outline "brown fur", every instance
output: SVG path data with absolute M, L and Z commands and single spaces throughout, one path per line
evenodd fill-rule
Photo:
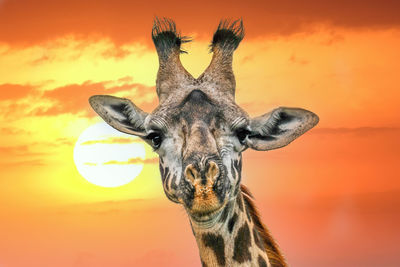
M 318 123 L 318 116 L 309 111 L 297 108 L 279 108 L 255 118 L 250 118 L 246 112 L 235 103 L 235 93 L 236 83 L 232 67 L 233 53 L 243 38 L 244 32 L 242 21 L 222 21 L 214 35 L 211 46 L 213 54 L 211 62 L 205 71 L 196 79 L 185 69 L 180 61 L 181 44 L 189 40 L 180 35 L 173 20 L 155 18 L 152 36 L 159 58 L 159 66 L 156 83 L 156 89 L 159 99 L 159 106 L 150 113 L 144 112 L 127 99 L 110 96 L 92 96 L 89 101 L 97 113 L 114 128 L 122 132 L 139 136 L 150 145 L 160 156 L 160 169 L 165 193 L 170 200 L 184 205 L 190 216 L 192 222 L 196 222 L 199 233 L 209 234 L 203 241 L 196 236 L 201 254 L 207 255 L 201 259 L 209 266 L 224 265 L 220 257 L 217 263 L 209 252 L 209 247 L 213 249 L 217 256 L 226 253 L 222 246 L 235 247 L 236 262 L 248 261 L 247 248 L 251 248 L 252 255 L 251 264 L 255 265 L 268 257 L 272 267 L 286 267 L 287 265 L 277 245 L 261 221 L 254 205 L 252 196 L 245 186 L 241 186 L 241 193 L 237 187 L 241 179 L 241 153 L 247 147 L 257 150 L 270 150 L 285 146 Z M 236 219 L 240 222 L 240 229 L 234 229 Z M 229 197 L 233 195 L 237 196 L 236 204 Z M 231 217 L 229 211 L 238 208 Z M 259 258 L 260 250 L 266 251 Z M 225 233 L 230 243 L 225 242 Z M 221 232 L 217 236 L 214 230 Z M 226 227 L 219 229 L 223 223 Z
M 192 184 L 195 190 L 193 203 L 192 208 L 192 212 L 197 213 L 201 213 L 213 211 L 214 208 L 222 206 L 219 203 L 218 198 L 212 188 L 215 181 L 219 174 L 219 170 L 217 165 L 213 162 L 211 162 L 206 174 L 207 181 L 204 185 L 201 179 L 200 174 L 192 164 L 188 166 L 185 171 L 186 177 Z
M 254 204 L 253 200 L 254 198 L 246 186 L 241 185 L 241 191 L 244 201 L 247 210 L 249 210 L 252 220 L 260 236 L 264 242 L 265 250 L 269 259 L 269 261 L 272 267 L 287 267 L 286 262 L 277 244 L 265 226 L 260 220 L 260 216 L 257 209 Z

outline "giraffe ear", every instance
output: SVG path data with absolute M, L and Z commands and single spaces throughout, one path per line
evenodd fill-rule
M 90 97 L 89 102 L 92 107 L 98 115 L 104 119 L 104 121 L 114 128 L 122 132 L 142 137 L 144 137 L 146 134 L 144 126 L 144 121 L 148 114 L 140 109 L 129 100 L 128 99 L 105 95 L 97 95 Z
M 265 151 L 280 148 L 285 146 L 304 133 L 313 127 L 318 123 L 319 119 L 317 115 L 309 111 L 298 108 L 290 108 L 280 107 L 270 112 L 258 117 L 251 119 L 250 126 L 250 132 L 247 138 L 247 145 L 252 149 Z

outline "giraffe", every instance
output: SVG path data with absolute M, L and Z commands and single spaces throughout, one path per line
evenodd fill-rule
M 211 63 L 198 78 L 194 78 L 180 63 L 181 45 L 191 39 L 180 35 L 173 20 L 155 18 L 152 33 L 152 37 L 159 59 L 159 66 L 156 82 L 156 90 L 160 104 L 149 114 L 127 99 L 104 95 L 93 95 L 89 100 L 92 107 L 109 125 L 122 132 L 140 137 L 151 146 L 159 156 L 159 165 L 164 192 L 169 200 L 181 204 L 187 213 L 192 230 L 198 246 L 202 266 L 288 266 L 278 246 L 261 220 L 253 201 L 253 197 L 247 188 L 241 184 L 242 152 L 248 148 L 263 151 L 284 147 L 318 123 L 318 116 L 309 111 L 298 108 L 279 107 L 266 114 L 252 118 L 240 107 L 235 103 L 235 79 L 232 67 L 233 54 L 244 36 L 243 20 L 222 20 L 214 33 L 210 47 L 212 54 Z

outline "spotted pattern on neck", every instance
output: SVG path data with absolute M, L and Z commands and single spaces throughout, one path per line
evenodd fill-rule
M 241 186 L 236 199 L 231 200 L 221 212 L 219 219 L 213 225 L 205 227 L 190 219 L 193 232 L 195 236 L 199 249 L 202 266 L 212 267 L 223 266 L 233 266 L 237 267 L 241 266 L 280 267 L 287 267 L 284 259 L 277 245 L 265 226 L 261 223 L 259 215 L 252 200 L 252 196 L 246 187 Z

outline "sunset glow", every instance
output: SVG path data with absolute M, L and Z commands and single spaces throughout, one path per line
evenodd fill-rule
M 183 208 L 169 201 L 163 191 L 158 166 L 158 157 L 146 143 L 138 138 L 117 132 L 105 124 L 90 107 L 87 99 L 93 95 L 106 94 L 128 98 L 148 113 L 159 105 L 154 86 L 159 62 L 150 35 L 154 15 L 174 18 L 183 35 L 193 36 L 194 40 L 184 45 L 181 60 L 186 69 L 197 78 L 210 63 L 209 42 L 221 18 L 243 18 L 247 35 L 235 53 L 233 65 L 237 84 L 236 102 L 252 116 L 258 116 L 280 106 L 299 107 L 313 111 L 321 118 L 318 126 L 285 148 L 267 152 L 245 151 L 243 157 L 243 182 L 253 193 L 263 219 L 278 242 L 291 266 L 352 267 L 399 266 L 400 184 L 399 173 L 400 151 L 400 88 L 398 80 L 400 65 L 400 7 L 396 1 L 220 1 L 216 3 L 207 0 L 192 6 L 174 1 L 155 1 L 139 4 L 128 1 L 106 1 L 0 0 L 0 177 L 0 213 L 2 224 L 0 232 L 0 266 L 10 267 L 79 266 L 201 266 L 195 241 Z

